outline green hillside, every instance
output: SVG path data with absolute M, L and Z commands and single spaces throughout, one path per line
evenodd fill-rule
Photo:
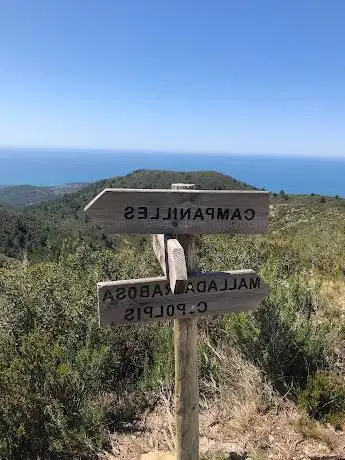
M 115 177 L 99 181 L 89 185 L 77 192 L 50 203 L 44 203 L 34 206 L 30 209 L 30 213 L 37 215 L 48 215 L 55 220 L 64 219 L 67 217 L 78 218 L 87 203 L 92 199 L 106 187 L 125 188 L 171 188 L 171 183 L 191 183 L 195 184 L 196 188 L 213 190 L 230 189 L 238 190 L 254 188 L 229 176 L 216 172 L 179 172 L 163 171 L 139 170 L 122 177 Z
M 12 257 L 23 257 L 24 253 L 30 258 L 57 258 L 62 251 L 69 251 L 82 241 L 93 247 L 112 247 L 114 243 L 114 238 L 108 239 L 101 230 L 90 225 L 83 211 L 86 204 L 105 187 L 144 188 L 170 188 L 172 182 L 194 181 L 198 188 L 211 189 L 237 188 L 242 189 L 250 187 L 228 176 L 213 172 L 179 173 L 160 171 L 136 171 L 124 177 L 118 177 L 97 182 L 83 187 L 74 193 L 62 194 L 58 199 L 52 200 L 51 194 L 38 204 L 33 204 L 20 210 L 0 208 L 0 253 Z M 30 193 L 38 188 L 24 186 L 11 188 L 14 194 L 9 202 L 18 204 L 20 199 L 22 203 L 30 202 Z M 0 198 L 5 196 L 7 188 L 0 188 Z M 29 189 L 29 195 L 25 197 L 25 192 Z
M 0 186 L 0 204 L 15 207 L 22 207 L 27 206 L 45 201 L 50 201 L 55 199 L 62 195 L 72 193 L 86 186 L 86 184 L 79 184 L 67 184 L 65 185 L 48 187 L 27 185 L 9 186 Z
M 82 183 L 68 184 L 57 186 L 37 186 L 29 185 L 7 186 L 0 186 L 0 204 L 15 207 L 23 207 L 54 200 L 64 195 L 74 194 L 79 190 L 87 188 L 89 194 L 101 189 L 105 186 L 132 188 L 170 188 L 172 182 L 192 182 L 196 184 L 198 188 L 215 189 L 250 189 L 251 187 L 228 176 L 219 173 L 211 172 L 196 172 L 186 173 L 182 172 L 150 171 L 140 170 L 123 177 L 117 177 L 99 181 L 93 184 Z M 79 196 L 85 196 L 82 192 Z
M 178 173 L 159 171 L 136 171 L 130 175 L 101 181 L 52 202 L 31 206 L 21 212 L 0 208 L 0 387 L 1 391 L 0 420 L 0 457 L 8 460 L 127 458 L 115 450 L 112 457 L 101 456 L 104 450 L 119 449 L 127 429 L 130 433 L 126 447 L 136 444 L 142 434 L 131 432 L 140 423 L 145 424 L 149 413 L 162 402 L 164 408 L 157 417 L 168 426 L 166 405 L 173 391 L 173 365 L 172 328 L 170 323 L 133 326 L 108 330 L 98 328 L 96 282 L 109 279 L 127 279 L 161 275 L 161 270 L 154 256 L 150 237 L 121 236 L 109 240 L 86 220 L 82 208 L 105 187 L 169 188 L 172 182 L 194 182 L 199 189 L 251 188 L 219 173 Z M 255 312 L 225 315 L 199 320 L 199 372 L 203 419 L 208 420 L 207 430 L 215 426 L 233 438 L 246 437 L 251 458 L 299 458 L 290 449 L 305 442 L 326 442 L 328 452 L 344 449 L 339 433 L 345 428 L 345 364 L 344 355 L 345 329 L 343 325 L 345 297 L 345 200 L 315 196 L 293 196 L 282 193 L 270 195 L 269 233 L 263 236 L 203 235 L 198 253 L 201 271 L 211 271 L 250 268 L 256 270 L 271 287 L 271 294 Z M 275 455 L 271 432 L 277 424 L 275 439 L 287 432 L 279 454 Z M 165 446 L 162 431 L 152 432 L 148 436 Z M 278 457 L 283 450 L 287 456 Z
M 0 253 L 13 258 L 22 258 L 25 251 L 31 251 L 35 246 L 38 250 L 44 244 L 44 240 L 43 236 L 46 230 L 46 226 L 44 224 L 33 217 L 25 216 L 19 213 L 1 206 L 0 207 Z
M 110 240 L 106 238 L 100 230 L 92 226 L 88 225 L 83 216 L 76 218 L 72 212 L 66 214 L 66 219 L 57 218 L 53 218 L 50 213 L 32 213 L 28 211 L 9 208 L 0 205 L 0 254 L 12 258 L 20 260 L 28 258 L 30 261 L 47 260 L 56 260 L 62 253 L 71 251 L 82 242 L 89 245 L 90 248 L 99 247 L 112 247 L 114 239 Z

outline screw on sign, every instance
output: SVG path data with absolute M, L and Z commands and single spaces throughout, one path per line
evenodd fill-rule
M 208 273 L 197 273 L 198 265 L 196 248 L 199 234 L 205 233 L 261 234 L 267 231 L 268 202 L 269 192 L 245 191 L 215 191 L 193 190 L 193 184 L 172 184 L 172 190 L 130 189 L 105 189 L 86 206 L 85 210 L 93 222 L 102 226 L 104 232 L 110 234 L 133 233 L 153 233 L 153 248 L 164 275 L 160 277 L 129 280 L 100 282 L 97 286 L 100 324 L 104 326 L 130 325 L 139 322 L 174 320 L 176 456 L 177 460 L 197 460 L 199 456 L 199 398 L 197 360 L 197 318 L 201 316 L 252 310 L 269 294 L 269 288 L 253 270 L 244 270 Z

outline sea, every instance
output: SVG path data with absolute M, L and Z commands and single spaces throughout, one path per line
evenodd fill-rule
M 64 150 L 23 149 L 1 148 L 0 153 L 0 185 L 20 185 L 25 184 L 50 186 L 70 183 L 91 182 L 106 178 L 125 175 L 137 169 L 153 169 L 183 171 L 215 171 L 229 175 L 254 186 L 275 192 L 283 190 L 288 193 L 307 194 L 312 193 L 324 195 L 337 195 L 345 197 L 345 158 L 309 157 L 294 154 L 288 155 L 240 154 L 188 154 L 168 152 L 129 152 L 90 150 Z

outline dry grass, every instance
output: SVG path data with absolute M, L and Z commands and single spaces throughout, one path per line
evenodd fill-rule
M 321 321 L 328 320 L 331 324 L 330 332 L 328 336 L 328 340 L 330 347 L 334 354 L 334 361 L 337 371 L 343 374 L 345 371 L 345 331 L 344 327 L 345 313 L 345 285 L 343 279 L 336 279 L 332 280 L 323 280 L 320 286 L 319 293 L 319 302 L 321 307 L 318 313 Z
M 345 452 L 345 441 L 343 433 L 337 432 L 329 426 L 324 426 L 311 420 L 292 403 L 276 394 L 257 368 L 245 360 L 237 351 L 230 349 L 215 349 L 203 338 L 213 355 L 213 359 L 218 361 L 222 367 L 223 381 L 218 384 L 211 375 L 208 381 L 200 381 L 201 399 L 200 426 L 200 449 L 205 459 L 219 458 L 235 444 L 240 448 L 245 448 L 251 459 L 294 460 L 308 459 L 316 455 Z M 162 390 L 160 405 L 141 422 L 144 430 L 125 435 L 114 435 L 112 452 L 103 455 L 103 459 L 135 460 L 142 454 L 150 451 L 165 450 L 174 451 L 174 434 L 173 395 Z M 210 394 L 210 389 L 215 397 L 205 398 L 202 394 Z
M 325 304 L 325 313 L 330 316 L 334 318 L 344 319 L 345 315 L 345 287 L 343 279 L 334 279 L 332 280 L 327 280 L 322 282 L 320 290 L 320 296 Z

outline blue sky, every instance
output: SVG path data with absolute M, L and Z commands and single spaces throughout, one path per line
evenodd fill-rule
M 345 2 L 341 0 L 38 0 L 2 0 L 0 8 L 0 145 L 161 151 L 277 153 L 333 156 L 345 156 Z

